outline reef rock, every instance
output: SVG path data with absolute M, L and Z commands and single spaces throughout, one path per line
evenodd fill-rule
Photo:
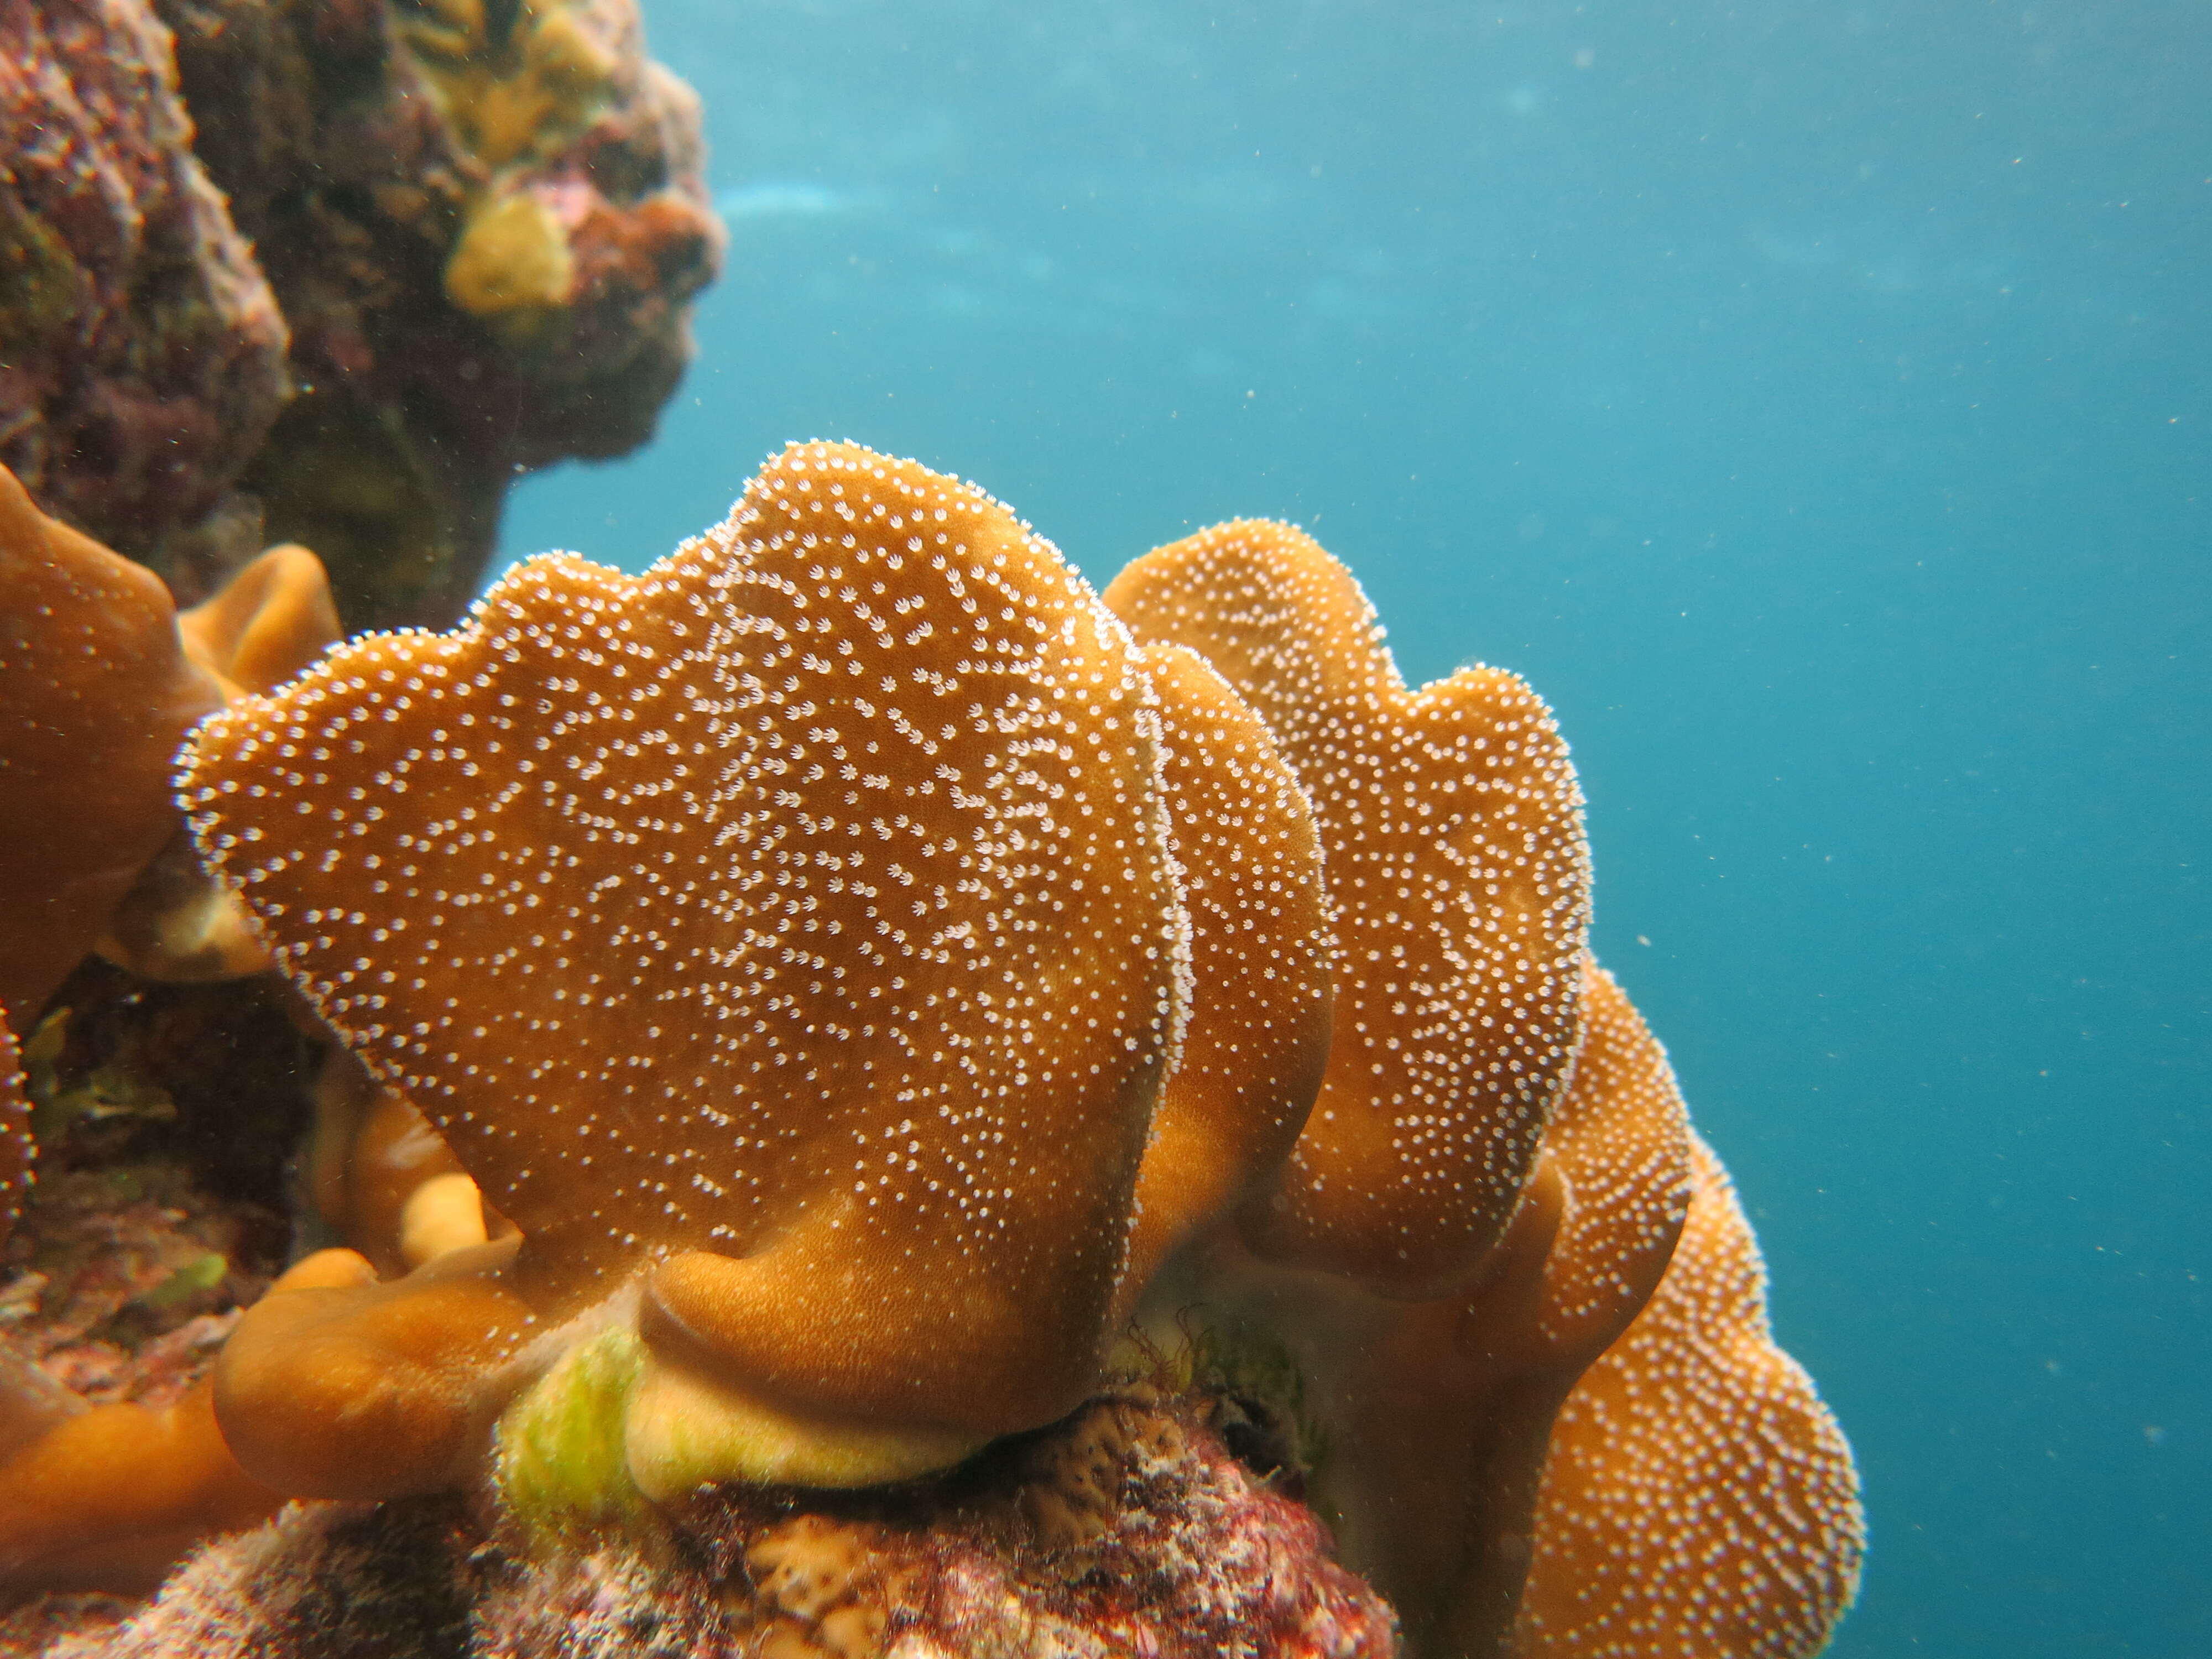
M 698 104 L 687 85 L 646 58 L 635 0 L 527 0 L 505 5 L 386 0 L 158 0 L 176 35 L 179 75 L 199 127 L 198 151 L 256 246 L 291 326 L 296 396 L 240 483 L 264 506 L 266 538 L 311 545 L 329 565 L 341 612 L 355 628 L 449 622 L 475 590 L 494 538 L 502 493 L 518 474 L 564 458 L 618 455 L 644 441 L 689 356 L 688 301 L 717 271 L 722 234 L 706 202 Z M 179 571 L 172 578 L 197 594 L 212 573 Z
M 0 458 L 48 509 L 103 541 L 141 556 L 158 554 L 169 531 L 206 516 L 266 435 L 287 393 L 287 330 L 274 294 L 191 147 L 194 126 L 179 93 L 168 32 L 141 0 L 5 0 L 0 6 Z
M 689 301 L 718 270 L 723 234 L 706 201 L 698 104 L 686 85 L 645 57 L 635 1 L 200 0 L 0 0 L 0 455 L 46 510 L 161 572 L 183 605 L 204 599 L 271 539 L 304 542 L 325 559 L 342 611 L 354 627 L 449 623 L 476 590 L 507 489 L 519 474 L 568 457 L 611 457 L 643 441 L 690 356 Z
M 698 1503 L 658 1540 L 599 1537 L 546 1549 L 485 1534 L 461 1504 L 447 1499 L 294 1505 L 270 1525 L 210 1545 L 174 1577 L 155 1601 L 118 1630 L 105 1601 L 51 1605 L 38 1636 L 48 1659 L 323 1659 L 337 1631 L 353 1659 L 738 1659 L 740 1655 L 793 1659 L 954 1659 L 1018 1654 L 1194 1659 L 1233 1652 L 1257 1659 L 1386 1659 L 1397 1647 L 1388 1604 L 1329 1558 L 1328 1533 L 1306 1509 L 1229 1452 L 1200 1397 L 1170 1404 L 1143 1389 L 1093 1406 L 1054 1431 L 951 1482 L 824 1510 L 789 1492 Z

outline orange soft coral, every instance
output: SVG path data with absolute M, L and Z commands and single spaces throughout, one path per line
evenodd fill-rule
M 18 1043 L 3 1014 L 0 1014 L 0 1243 L 3 1244 L 22 1212 L 36 1150 L 30 1132 L 30 1116 Z
M 268 960 L 233 904 L 205 882 L 172 799 L 170 772 L 185 731 L 242 685 L 259 689 L 299 672 L 337 636 L 338 625 L 319 561 L 303 547 L 270 549 L 204 605 L 179 617 L 160 578 L 39 510 L 10 473 L 0 467 L 0 1008 L 27 1026 L 75 964 L 94 947 L 147 976 L 180 980 L 227 976 L 264 969 Z
M 1583 1375 L 1558 1418 L 1543 1477 L 1528 1580 L 1515 1633 L 1515 1650 L 1527 1659 L 1698 1659 L 1721 1652 L 1752 1659 L 1802 1659 L 1819 1651 L 1856 1591 L 1865 1528 L 1850 1448 L 1802 1368 L 1775 1343 L 1766 1320 L 1765 1272 L 1753 1233 L 1720 1161 L 1692 1136 L 1694 1187 L 1688 1218 L 1662 1284 L 1626 1334 Z
M 1664 1054 L 1610 977 L 1586 960 L 1582 995 L 1587 1029 L 1576 1069 L 1505 1234 L 1469 1281 L 1446 1297 L 1410 1301 L 1255 1258 L 1224 1239 L 1199 1269 L 1168 1282 L 1150 1311 L 1156 1322 L 1201 1317 L 1236 1343 L 1282 1344 L 1304 1376 L 1304 1404 L 1328 1447 L 1316 1476 L 1317 1496 L 1336 1518 L 1346 1558 L 1393 1598 L 1414 1651 L 1436 1654 L 1496 1652 L 1510 1633 L 1528 1563 L 1538 1481 L 1554 1415 L 1579 1375 L 1627 1326 L 1659 1281 L 1682 1220 L 1689 1182 L 1686 1118 Z
M 177 633 L 174 608 L 160 578 L 37 509 L 12 474 L 0 467 L 0 1010 L 26 1030 L 60 980 L 89 951 L 139 874 L 178 828 L 168 782 L 173 757 L 188 727 L 221 702 L 217 683 L 186 655 Z
M 1189 919 L 1194 999 L 1178 1063 L 1152 1115 L 1152 1141 L 1141 1164 L 1121 1305 L 1126 1312 L 1173 1249 L 1278 1174 L 1304 1123 L 1328 1055 L 1331 1006 L 1328 913 L 1319 840 L 1307 799 L 1260 720 L 1196 654 L 1176 646 L 1152 646 L 1142 655 L 1161 702 L 1172 842 Z
M 283 1499 L 241 1471 L 216 1428 L 211 1388 L 203 1383 L 174 1405 L 155 1408 L 130 1403 L 94 1407 L 71 1413 L 0 1466 L 0 1588 L 152 1589 L 191 1545 L 210 1534 L 259 1522 L 275 1512 Z
M 222 589 L 178 617 L 178 631 L 187 655 L 216 678 L 228 697 L 269 691 L 303 672 L 341 636 L 342 629 L 324 565 L 313 551 L 295 543 L 271 547 L 237 572 Z
M 271 548 L 240 569 L 217 593 L 177 617 L 177 635 L 186 657 L 214 680 L 226 699 L 266 690 L 304 671 L 338 638 L 341 629 L 323 565 L 313 552 L 295 544 Z M 260 971 L 270 965 L 267 952 L 235 896 L 207 877 L 179 816 L 170 838 L 123 897 L 98 945 L 100 954 L 143 976 L 174 982 L 221 979 Z
M 0 590 L 9 636 L 0 659 L 0 1010 L 33 1018 L 63 977 L 94 946 L 146 976 L 183 980 L 252 973 L 269 961 L 232 896 L 207 881 L 185 838 L 169 778 L 184 732 L 238 684 L 298 672 L 337 631 L 319 561 L 303 549 L 275 549 L 201 608 L 179 617 L 159 577 L 38 511 L 11 475 L 0 469 Z M 150 1585 L 198 1535 L 262 1518 L 281 1500 L 237 1468 L 216 1426 L 211 1386 L 198 1386 L 174 1402 L 88 1404 L 12 1347 L 0 1360 L 0 1586 Z M 0 1239 L 21 1210 L 32 1152 L 13 1038 L 0 1040 Z
M 1662 1052 L 1614 981 L 1580 957 L 1588 880 L 1574 780 L 1548 716 L 1517 678 L 1474 669 L 1414 693 L 1403 688 L 1351 574 L 1291 526 L 1246 521 L 1204 532 L 1134 562 L 1106 592 L 1139 638 L 1183 642 L 1206 654 L 1260 714 L 1314 799 L 1336 934 L 1335 1035 L 1320 1097 L 1280 1187 L 1248 1207 L 1243 1231 L 1256 1261 L 1218 1237 L 1204 1265 L 1169 1282 L 1152 1306 L 1203 1304 L 1224 1327 L 1286 1343 L 1300 1361 L 1334 1450 L 1322 1482 L 1352 1558 L 1394 1597 L 1417 1650 L 1440 1653 L 1495 1652 L 1513 1641 L 1554 1419 L 1578 1378 L 1626 1329 L 1662 1281 L 1689 1199 L 1691 1165 L 1686 1115 Z M 1808 1416 L 1790 1443 L 1814 1485 L 1849 1482 L 1849 1456 Z M 1815 1604 L 1752 1609 L 1753 1628 L 1828 1628 L 1843 1601 L 1828 1595 Z M 1808 1544 L 1809 1568 L 1848 1578 L 1850 1537 L 1837 1530 Z
M 1224 525 L 1137 562 L 1101 602 L 1024 526 L 969 486 L 848 446 L 800 446 L 770 463 L 726 524 L 635 579 L 557 556 L 519 567 L 457 634 L 372 635 L 210 720 L 186 753 L 185 790 L 199 848 L 244 894 L 291 976 L 347 1045 L 324 1066 L 308 1181 L 319 1213 L 355 1247 L 309 1255 L 246 1316 L 219 1363 L 213 1420 L 252 1476 L 290 1494 L 375 1497 L 484 1483 L 547 1538 L 672 1515 L 717 1480 L 871 1485 L 941 1470 L 993 1437 L 1045 1424 L 1102 1384 L 1109 1338 L 1133 1318 L 1155 1362 L 1198 1328 L 1210 1386 L 1249 1398 L 1272 1434 L 1317 1431 L 1312 1488 L 1422 1654 L 1687 1655 L 1717 1641 L 1797 1659 L 1833 1624 L 1855 1573 L 1857 1515 L 1847 1449 L 1765 1328 L 1748 1237 L 1687 1124 L 1663 1051 L 1583 945 L 1589 883 L 1575 779 L 1547 712 L 1517 678 L 1486 668 L 1407 690 L 1350 574 L 1290 526 Z M 1610 1551 L 1656 1561 L 1705 1518 L 1775 1553 L 1711 1583 L 1699 1564 L 1619 1580 Z M 253 627 L 209 617 L 241 660 Z
M 1474 1267 L 1505 1230 L 1568 1071 L 1577 1030 L 1577 969 L 1587 911 L 1587 860 L 1574 775 L 1547 710 L 1516 675 L 1473 668 L 1414 692 L 1406 688 L 1380 639 L 1372 609 L 1346 568 L 1291 526 L 1248 520 L 1214 527 L 1135 561 L 1107 590 L 1107 601 L 1142 640 L 1188 645 L 1211 663 L 1262 719 L 1311 799 L 1325 848 L 1335 927 L 1334 1032 L 1322 1091 L 1279 1191 L 1251 1217 L 1251 1236 L 1267 1255 L 1356 1278 L 1389 1294 L 1423 1297 L 1443 1293 Z
M 544 1322 L 571 1319 L 635 1281 L 649 1360 L 629 1416 L 632 1466 L 655 1489 L 740 1473 L 872 1480 L 1066 1411 L 1095 1379 L 1139 1152 L 1186 1003 L 1182 912 L 1169 860 L 1154 698 L 1123 633 L 1050 548 L 972 487 L 848 447 L 792 449 L 756 479 L 731 520 L 639 579 L 556 556 L 519 567 L 458 635 L 374 635 L 346 646 L 278 698 L 237 702 L 195 740 L 185 784 L 204 852 L 241 886 L 322 1015 L 424 1109 L 524 1241 L 507 1276 Z M 301 1396 L 244 1360 L 273 1412 Z M 258 1353 L 255 1314 L 234 1345 Z

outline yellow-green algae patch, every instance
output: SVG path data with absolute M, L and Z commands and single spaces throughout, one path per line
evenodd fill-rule
M 492 199 L 472 214 L 445 271 L 447 296 L 464 309 L 482 317 L 560 307 L 568 301 L 575 279 L 576 264 L 564 229 L 554 212 L 535 196 L 525 194 Z
M 669 1502 L 707 1485 L 730 1480 L 826 1488 L 851 1488 L 899 1482 L 949 1468 L 978 1449 L 986 1438 L 967 1431 L 908 1425 L 885 1428 L 865 1420 L 793 1413 L 750 1393 L 648 1358 L 626 1424 L 627 1464 L 638 1486 L 653 1498 Z
M 436 0 L 401 26 L 443 111 L 477 157 L 493 169 L 556 151 L 589 125 L 611 94 L 621 58 L 574 0 L 530 0 L 495 17 L 477 0 Z
M 577 1346 L 508 1407 L 496 1426 L 492 1480 L 506 1510 L 535 1535 L 556 1539 L 610 1526 L 646 1536 L 656 1531 L 653 1504 L 677 1501 L 705 1486 L 729 1480 L 840 1489 L 891 1483 L 947 1467 L 977 1449 L 972 1434 L 886 1431 L 869 1425 L 799 1418 L 653 1361 L 633 1327 L 623 1322 Z
M 497 1425 L 494 1484 L 508 1512 L 534 1533 L 557 1536 L 604 1526 L 640 1522 L 646 1506 L 628 1468 L 623 1425 L 643 1362 L 642 1347 L 634 1329 L 619 1324 L 573 1349 L 504 1413 Z

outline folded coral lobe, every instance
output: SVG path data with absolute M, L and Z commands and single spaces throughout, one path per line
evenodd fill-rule
M 1178 646 L 1152 646 L 1141 653 L 1160 702 L 1173 854 L 1179 867 L 1190 928 L 1191 964 L 1196 991 L 1178 1063 L 1158 1102 L 1140 1171 L 1121 1305 L 1133 1306 L 1154 1272 L 1174 1249 L 1260 1184 L 1273 1181 L 1300 1132 L 1326 1065 L 1330 1033 L 1329 933 L 1321 853 L 1310 804 L 1261 722 L 1201 659 Z
M 160 578 L 40 510 L 11 472 L 0 466 L 0 1007 L 27 1033 L 50 994 L 91 948 L 142 869 L 177 828 L 168 789 L 171 761 L 187 728 L 221 702 L 222 691 L 180 647 L 173 603 Z
M 1844 1436 L 1802 1366 L 1776 1344 L 1767 1320 L 1765 1269 L 1751 1229 L 1720 1160 L 1691 1133 L 1692 1198 L 1681 1236 L 1658 1287 L 1626 1331 L 1578 1380 L 1553 1426 L 1537 1506 L 1531 1561 L 1513 1648 L 1524 1659 L 1576 1659 L 1599 1653 L 1633 1659 L 1698 1659 L 1720 1653 L 1750 1659 L 1808 1659 L 1820 1650 L 1856 1594 L 1865 1539 L 1856 1474 Z
M 1150 1112 L 1182 1013 L 1183 915 L 1168 855 L 1155 710 L 1127 636 L 1052 547 L 973 486 L 852 446 L 802 445 L 771 461 L 725 522 L 636 578 L 556 555 L 509 572 L 459 632 L 366 636 L 270 698 L 247 698 L 208 724 L 189 753 L 183 789 L 204 854 L 244 889 L 293 976 L 384 1080 L 411 1096 L 524 1239 L 514 1279 L 544 1316 L 563 1316 L 629 1273 L 650 1270 L 648 1339 L 672 1365 L 780 1408 L 992 1433 L 1056 1416 L 1089 1384 Z
M 1431 1296 L 1461 1279 L 1501 1236 L 1531 1168 L 1573 1053 L 1589 888 L 1577 784 L 1548 710 L 1518 676 L 1482 666 L 1409 690 L 1383 645 L 1373 611 L 1348 570 L 1294 526 L 1261 520 L 1219 525 L 1136 560 L 1107 589 L 1106 600 L 1141 641 L 1185 645 L 1206 659 L 1263 720 L 1313 802 L 1337 937 L 1333 1042 L 1324 1080 L 1279 1194 L 1248 1230 L 1266 1255 L 1355 1277 L 1388 1295 Z
M 30 1116 L 18 1046 L 3 1015 L 0 1013 L 0 1245 L 6 1242 L 24 1209 L 35 1152 L 30 1132 Z

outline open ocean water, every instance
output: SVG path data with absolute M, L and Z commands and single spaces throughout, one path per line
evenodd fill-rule
M 1103 582 L 1134 554 L 1226 516 L 1294 518 L 1357 570 L 1415 682 L 1479 659 L 1522 671 L 1557 708 L 1589 795 L 1600 949 L 1668 1044 L 1698 1120 L 1735 1173 L 1768 1255 L 1778 1331 L 1816 1376 L 1857 1448 L 1873 1527 L 1864 1595 L 1832 1651 L 1839 1659 L 2194 1659 L 2212 1654 L 2212 9 L 2199 0 L 1541 4 L 1039 0 L 646 0 L 651 46 L 703 94 L 730 267 L 701 310 L 698 361 L 647 452 L 527 483 L 509 506 L 507 551 L 562 546 L 635 569 L 720 516 L 757 462 L 787 438 L 850 437 L 977 479 Z

